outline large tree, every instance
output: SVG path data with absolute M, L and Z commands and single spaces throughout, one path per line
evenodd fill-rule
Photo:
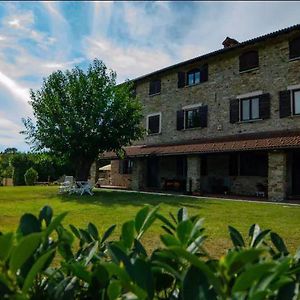
M 141 124 L 142 113 L 141 105 L 132 92 L 134 86 L 129 81 L 121 85 L 116 85 L 116 73 L 108 69 L 102 61 L 94 60 L 85 72 L 78 67 L 64 72 L 56 71 L 43 81 L 42 87 L 36 91 L 31 91 L 31 104 L 34 112 L 35 124 L 31 118 L 23 119 L 26 130 L 22 132 L 27 135 L 27 139 L 34 150 L 50 149 L 54 154 L 65 156 L 73 162 L 78 180 L 87 180 L 89 173 L 90 167 L 100 154 L 106 151 L 114 151 L 121 154 L 124 146 L 130 145 L 132 141 L 142 137 L 143 131 Z

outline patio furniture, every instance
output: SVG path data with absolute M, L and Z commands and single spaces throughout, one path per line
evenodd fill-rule
M 82 195 L 86 193 L 92 196 L 93 194 L 92 190 L 94 186 L 90 180 L 86 181 L 76 181 L 75 184 L 74 192 L 79 194 Z
M 64 183 L 63 181 L 59 187 L 59 193 L 69 193 L 73 188 L 74 183 L 74 179 L 73 176 L 65 176 L 65 178 Z

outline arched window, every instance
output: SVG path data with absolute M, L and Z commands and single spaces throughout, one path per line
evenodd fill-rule
M 259 66 L 259 58 L 258 51 L 254 50 L 243 53 L 243 54 L 240 55 L 239 60 L 239 70 L 240 72 L 256 68 Z

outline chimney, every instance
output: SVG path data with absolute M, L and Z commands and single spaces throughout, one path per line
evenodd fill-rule
M 240 43 L 236 40 L 229 37 L 225 37 L 227 38 L 223 41 L 222 46 L 223 44 L 224 48 L 228 48 L 236 45 Z

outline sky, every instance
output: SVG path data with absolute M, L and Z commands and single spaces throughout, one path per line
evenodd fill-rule
M 36 90 L 40 88 L 42 80 L 58 69 L 65 70 L 78 66 L 85 69 L 94 58 L 101 59 L 111 69 L 117 72 L 117 81 L 122 82 L 173 64 L 191 58 L 222 48 L 222 41 L 228 36 L 242 41 L 300 23 L 300 2 L 216 2 L 162 1 L 150 2 L 136 1 L 120 2 L 116 1 L 98 2 L 0 2 L 0 152 L 9 147 L 15 147 L 21 151 L 28 151 L 31 147 L 25 143 L 24 136 L 18 133 L 24 129 L 22 118 L 33 117 L 32 109 L 28 102 L 30 89 Z

